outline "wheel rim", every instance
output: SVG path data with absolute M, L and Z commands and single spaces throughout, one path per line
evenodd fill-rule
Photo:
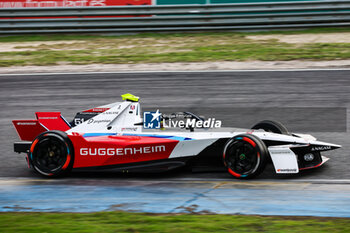
M 41 171 L 50 173 L 54 173 L 61 169 L 64 165 L 66 161 L 67 157 L 67 148 L 64 142 L 58 138 L 50 136 L 44 138 L 38 142 L 35 148 L 34 152 L 35 156 L 34 155 L 33 161 L 34 165 Z
M 257 169 L 260 162 L 260 155 L 256 147 L 252 145 L 248 142 L 243 140 L 238 140 L 230 144 L 227 149 L 225 155 L 225 161 L 227 166 L 233 173 L 241 176 L 245 176 L 254 173 Z

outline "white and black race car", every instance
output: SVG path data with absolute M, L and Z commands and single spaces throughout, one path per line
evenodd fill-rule
M 163 116 L 157 111 L 152 113 L 148 123 L 152 125 L 154 120 L 158 120 L 158 125 L 152 129 L 147 129 L 145 115 L 141 113 L 139 98 L 129 94 L 125 94 L 122 101 L 86 110 L 78 113 L 71 123 L 67 122 L 59 112 L 36 112 L 36 120 L 14 120 L 13 123 L 22 141 L 14 144 L 15 152 L 25 152 L 28 165 L 43 176 L 58 176 L 66 174 L 72 170 L 89 169 L 111 169 L 119 171 L 145 171 L 158 172 L 196 164 L 208 161 L 207 165 L 220 166 L 237 178 L 251 178 L 261 173 L 264 169 L 267 162 L 271 160 L 276 172 L 280 174 L 289 174 L 298 173 L 302 170 L 320 167 L 328 158 L 321 156 L 323 152 L 340 148 L 340 145 L 333 144 L 319 141 L 311 135 L 291 133 L 279 122 L 265 120 L 258 123 L 250 129 L 243 129 L 233 128 L 225 130 L 211 129 L 205 126 L 203 118 L 187 112 L 175 115 L 182 115 L 192 123 L 188 128 L 185 123 L 182 128 L 164 128 L 165 121 L 173 116 Z

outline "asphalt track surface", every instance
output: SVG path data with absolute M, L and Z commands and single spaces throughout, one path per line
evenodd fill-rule
M 350 103 L 350 70 L 329 70 L 325 71 L 269 71 L 195 72 L 98 73 L 78 74 L 66 74 L 0 75 L 1 130 L 0 135 L 0 177 L 39 177 L 27 168 L 23 154 L 17 154 L 13 152 L 13 142 L 19 140 L 11 123 L 12 119 L 34 119 L 34 111 L 59 111 L 70 121 L 77 111 L 120 100 L 120 95 L 129 92 L 141 97 L 143 109 L 154 110 L 159 108 L 161 112 L 190 111 L 209 117 L 214 117 L 223 121 L 224 126 L 231 126 L 248 128 L 260 120 L 267 119 L 273 119 L 281 121 L 293 132 L 310 132 L 320 140 L 343 145 L 341 149 L 326 153 L 331 159 L 321 168 L 303 172 L 299 175 L 289 176 L 281 176 L 274 174 L 272 167 L 268 166 L 266 171 L 256 179 L 350 179 L 350 139 L 347 128 L 349 121 L 347 114 Z M 193 173 L 185 171 L 177 171 L 173 173 L 148 175 L 152 178 L 210 178 L 231 179 L 231 175 L 224 173 Z M 71 176 L 81 178 L 103 178 L 107 177 L 116 178 L 124 178 L 126 174 L 102 173 L 78 173 Z M 144 174 L 132 174 L 127 176 L 144 178 Z
M 0 75 L 0 211 L 40 211 L 87 212 L 105 210 L 121 210 L 145 212 L 178 213 L 178 212 L 281 215 L 300 215 L 350 217 L 349 195 L 350 191 L 350 143 L 348 110 L 350 103 L 350 70 L 321 71 L 258 71 L 206 72 L 161 72 L 66 74 Z M 276 175 L 270 164 L 257 179 L 246 181 L 235 180 L 227 172 L 201 172 L 193 173 L 187 170 L 182 170 L 161 174 L 133 174 L 100 172 L 90 173 L 85 172 L 73 173 L 69 178 L 53 180 L 42 178 L 26 167 L 24 155 L 13 152 L 13 142 L 19 140 L 11 123 L 12 119 L 34 119 L 34 111 L 60 111 L 70 121 L 77 111 L 120 100 L 120 95 L 129 92 L 139 96 L 144 110 L 159 110 L 164 113 L 179 111 L 188 111 L 222 120 L 225 127 L 237 127 L 248 128 L 260 120 L 269 119 L 282 121 L 292 132 L 313 133 L 319 140 L 343 145 L 341 149 L 326 153 L 331 159 L 322 167 L 290 176 Z

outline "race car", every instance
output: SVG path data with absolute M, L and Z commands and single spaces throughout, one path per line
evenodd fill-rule
M 28 166 L 43 176 L 52 177 L 64 176 L 73 170 L 83 170 L 110 169 L 118 171 L 127 171 L 158 172 L 205 163 L 209 166 L 218 166 L 229 172 L 234 178 L 247 179 L 259 175 L 264 169 L 267 162 L 271 161 L 277 174 L 293 174 L 298 173 L 302 170 L 319 167 L 329 159 L 320 153 L 342 147 L 338 145 L 319 141 L 311 135 L 291 133 L 279 122 L 266 120 L 259 122 L 250 129 L 231 128 L 226 130 L 222 128 L 211 129 L 210 124 L 205 124 L 204 118 L 188 112 L 177 113 L 166 116 L 157 111 L 142 113 L 139 98 L 131 94 L 124 94 L 121 101 L 78 112 L 72 122 L 68 122 L 59 112 L 36 112 L 36 120 L 14 120 L 13 123 L 19 136 L 22 141 L 14 143 L 14 152 L 25 153 Z M 183 124 L 179 127 L 164 127 L 166 122 L 180 115 L 191 124 Z

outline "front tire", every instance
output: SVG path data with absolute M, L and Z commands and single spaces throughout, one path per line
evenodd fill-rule
M 44 176 L 49 177 L 57 177 L 62 176 L 66 174 L 72 169 L 74 160 L 74 152 L 72 144 L 67 135 L 67 134 L 61 131 L 48 131 L 41 134 L 35 138 L 31 146 L 29 155 L 29 159 L 32 166 L 36 172 Z
M 281 123 L 277 121 L 267 120 L 263 120 L 254 125 L 251 129 L 262 129 L 267 132 L 270 132 L 280 134 L 288 135 L 289 133 L 288 129 Z
M 266 161 L 268 156 L 268 151 L 265 145 L 262 140 L 255 136 L 251 134 L 244 134 L 233 137 L 226 144 L 224 148 L 223 157 L 224 163 L 227 168 L 229 173 L 235 177 L 241 179 L 248 179 L 256 176 L 260 174 L 264 169 L 266 165 Z

